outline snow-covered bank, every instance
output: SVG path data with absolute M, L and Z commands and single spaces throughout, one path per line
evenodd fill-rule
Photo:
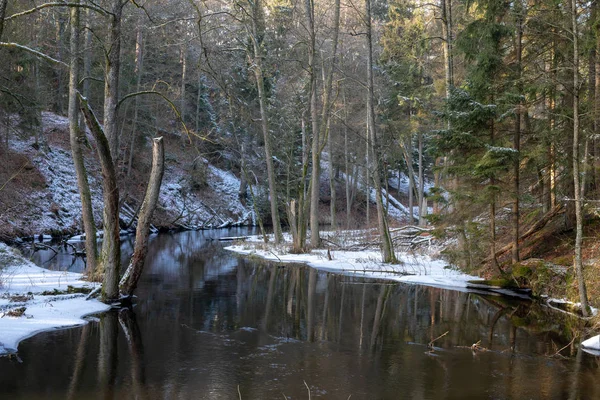
M 597 335 L 586 340 L 581 343 L 583 350 L 589 353 L 596 355 L 600 355 L 600 335 Z
M 400 282 L 455 289 L 466 289 L 468 281 L 481 279 L 477 277 L 466 274 L 449 267 L 443 260 L 433 260 L 430 256 L 404 253 L 397 253 L 400 264 L 386 264 L 381 262 L 381 253 L 376 250 L 354 251 L 329 251 L 330 261 L 327 250 L 315 250 L 307 254 L 292 254 L 284 250 L 265 249 L 263 244 L 257 243 L 258 237 L 251 237 L 245 244 L 229 246 L 224 249 L 247 255 L 254 255 L 269 260 L 290 263 L 305 263 L 317 269 L 332 271 L 355 276 L 392 280 Z
M 83 275 L 75 273 L 49 270 L 38 267 L 22 257 L 9 247 L 0 242 L 0 355 L 15 352 L 20 341 L 42 331 L 85 324 L 86 320 L 81 318 L 86 315 L 105 311 L 111 307 L 96 300 L 85 301 L 85 295 L 80 293 L 65 294 L 83 288 L 94 288 L 96 284 L 80 280 Z

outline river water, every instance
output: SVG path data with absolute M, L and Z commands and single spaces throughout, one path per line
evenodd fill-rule
M 582 352 L 570 340 L 576 322 L 534 303 L 491 296 L 359 278 L 318 271 L 302 265 L 282 265 L 241 258 L 224 250 L 217 236 L 246 234 L 243 228 L 227 230 L 165 234 L 153 238 L 134 309 L 108 312 L 82 327 L 42 333 L 21 342 L 17 358 L 0 358 L 0 398 L 5 399 L 241 399 L 591 399 L 600 398 L 600 359 Z M 37 259 L 47 265 L 57 262 Z M 81 268 L 75 262 L 70 269 Z

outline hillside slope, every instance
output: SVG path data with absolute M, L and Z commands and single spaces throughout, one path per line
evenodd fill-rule
M 37 145 L 34 137 L 13 132 L 8 140 L 8 151 L 1 149 L 0 178 L 3 186 L 0 192 L 0 238 L 7 239 L 17 236 L 58 233 L 75 233 L 80 231 L 80 220 L 81 206 L 69 144 L 68 119 L 49 112 L 43 112 L 43 135 Z M 156 225 L 188 228 L 209 227 L 245 223 L 252 220 L 250 208 L 243 205 L 238 196 L 240 181 L 233 173 L 218 168 L 203 160 L 202 166 L 205 184 L 193 190 L 192 178 L 182 160 L 189 157 L 177 151 L 177 146 L 170 146 L 168 141 L 177 141 L 177 138 L 164 138 L 167 143 L 166 158 L 166 168 L 158 206 L 154 221 Z M 143 197 L 150 159 L 150 145 L 138 151 L 148 155 L 148 163 L 137 163 L 129 180 L 122 183 L 121 198 L 125 204 L 121 217 L 126 224 L 132 215 L 128 210 L 135 210 Z M 99 167 L 92 138 L 88 135 L 91 148 L 84 151 L 92 195 L 93 208 L 97 223 L 101 223 L 102 194 Z

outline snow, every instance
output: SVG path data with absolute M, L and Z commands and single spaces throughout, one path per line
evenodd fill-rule
M 206 192 L 198 193 L 186 190 L 182 184 L 184 181 L 174 166 L 168 166 L 164 176 L 159 201 L 161 206 L 180 216 L 176 222 L 188 228 L 203 227 L 213 227 L 226 226 L 247 222 L 251 213 L 240 201 L 238 194 L 241 181 L 232 173 L 207 164 L 207 182 L 212 195 L 207 197 Z
M 0 224 L 12 227 L 15 232 L 46 233 L 54 231 L 75 231 L 81 228 L 80 216 L 81 206 L 76 177 L 68 140 L 53 140 L 50 146 L 43 145 L 38 152 L 34 147 L 35 139 L 33 135 L 20 134 L 10 135 L 10 149 L 27 157 L 43 178 L 43 182 L 27 194 L 28 203 L 21 206 L 19 210 L 0 215 Z M 177 163 L 167 163 L 159 200 L 160 205 L 167 214 L 167 219 L 188 228 L 225 226 L 251 222 L 251 210 L 241 203 L 238 194 L 240 181 L 233 173 L 211 166 L 207 160 L 202 160 L 206 166 L 207 187 L 197 191 L 189 189 L 189 171 Z M 86 151 L 86 165 L 92 197 L 93 208 L 96 221 L 102 221 L 102 197 L 101 176 L 98 163 L 94 157 L 94 152 Z M 49 112 L 42 112 L 42 123 L 45 136 L 68 137 L 68 118 Z M 15 116 L 12 122 L 16 125 L 19 118 Z
M 593 354 L 600 355 L 600 335 L 597 335 L 586 340 L 581 343 L 582 348 L 587 351 L 592 353 Z
M 81 206 L 75 171 L 70 151 L 57 146 L 43 147 L 38 151 L 33 147 L 35 140 L 34 136 L 24 138 L 13 134 L 10 139 L 10 149 L 25 155 L 31 160 L 31 164 L 37 168 L 45 180 L 45 187 L 39 187 L 28 195 L 28 202 L 35 205 L 35 207 L 29 207 L 16 214 L 9 214 L 4 217 L 6 223 L 24 230 L 31 230 L 39 232 L 48 232 L 58 229 L 68 229 L 79 226 Z M 47 112 L 42 112 L 42 123 L 46 134 L 56 131 L 63 132 L 68 132 L 68 118 Z M 102 196 L 100 183 L 92 172 L 88 177 L 92 198 L 92 203 L 96 220 L 101 220 L 101 202 Z M 86 169 L 93 172 L 98 169 L 86 159 Z
M 94 288 L 98 284 L 82 281 L 82 274 L 59 271 L 51 271 L 38 267 L 22 257 L 14 250 L 0 242 L 0 355 L 16 352 L 19 342 L 40 332 L 48 330 L 81 325 L 88 322 L 81 317 L 88 315 L 105 311 L 111 307 L 96 300 L 85 300 L 85 294 L 59 294 L 66 292 L 70 286 L 74 288 Z M 25 307 L 24 313 L 20 316 L 9 316 L 9 311 L 21 308 Z M 53 294 L 41 294 L 49 291 Z
M 481 279 L 477 277 L 463 273 L 449 267 L 444 261 L 431 259 L 433 258 L 427 255 L 403 253 L 396 253 L 400 264 L 388 264 L 381 262 L 381 253 L 377 250 L 353 251 L 343 251 L 329 250 L 333 260 L 328 259 L 327 250 L 315 250 L 307 254 L 291 254 L 284 248 L 265 250 L 262 245 L 254 242 L 262 240 L 257 236 L 252 236 L 242 245 L 235 245 L 224 248 L 226 249 L 241 254 L 258 256 L 268 260 L 289 263 L 305 263 L 314 268 L 356 276 L 371 278 L 384 279 L 407 283 L 462 290 L 466 290 L 468 281 Z

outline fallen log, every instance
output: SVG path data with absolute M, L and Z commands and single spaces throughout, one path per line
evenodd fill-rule
M 538 232 L 545 227 L 548 222 L 549 222 L 558 215 L 564 213 L 564 208 L 561 204 L 557 204 L 553 209 L 549 211 L 539 220 L 528 229 L 524 234 L 519 237 L 519 243 L 521 243 Z M 495 256 L 496 258 L 511 250 L 513 247 L 513 243 L 511 243 L 496 251 Z M 487 257 L 482 263 L 483 264 L 487 263 L 491 261 L 491 257 Z

